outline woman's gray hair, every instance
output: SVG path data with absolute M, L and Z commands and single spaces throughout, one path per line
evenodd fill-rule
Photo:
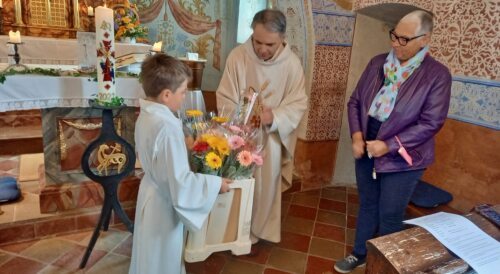
M 280 10 L 274 9 L 264 9 L 255 14 L 251 26 L 253 30 L 257 24 L 262 24 L 268 31 L 280 33 L 281 35 L 285 35 L 286 31 L 286 18 L 284 14 Z
M 433 29 L 433 14 L 430 12 L 423 10 L 415 10 L 405 15 L 401 20 L 401 21 L 406 20 L 417 20 L 420 22 L 420 26 L 418 30 L 416 31 L 415 35 L 430 33 L 432 33 Z

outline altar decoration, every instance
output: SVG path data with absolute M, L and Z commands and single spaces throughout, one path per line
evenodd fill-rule
M 117 5 L 114 7 L 115 13 L 114 21 L 115 39 L 118 40 L 127 40 L 134 41 L 139 38 L 147 38 L 148 30 L 145 26 L 141 26 L 136 6 L 126 1 L 124 5 Z
M 255 181 L 252 177 L 255 168 L 263 164 L 263 155 L 261 154 L 263 146 L 262 129 L 240 124 L 237 115 L 232 120 L 226 115 L 214 116 L 205 118 L 201 111 L 189 110 L 185 114 L 184 123 L 195 140 L 190 149 L 190 158 L 193 171 L 206 174 L 210 174 L 233 179 L 230 192 L 219 195 L 207 220 L 200 231 L 189 231 L 185 252 L 185 261 L 192 262 L 205 260 L 211 253 L 230 249 L 234 255 L 239 255 L 249 254 L 251 247 L 250 232 L 254 187 Z
M 104 105 L 109 104 L 116 97 L 115 92 L 115 52 L 113 20 L 113 10 L 106 7 L 99 6 L 95 10 L 96 39 L 97 57 L 97 69 L 98 91 L 96 103 L 100 105 Z

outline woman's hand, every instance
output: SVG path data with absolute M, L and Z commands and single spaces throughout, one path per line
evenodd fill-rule
M 233 181 L 229 179 L 225 178 L 222 178 L 222 182 L 221 187 L 219 193 L 225 193 L 230 191 L 230 188 L 229 183 L 230 185 Z
M 387 145 L 384 141 L 376 140 L 372 141 L 368 141 L 366 142 L 367 146 L 367 152 L 374 157 L 380 157 L 388 153 L 389 151 L 389 149 Z
M 355 132 L 352 136 L 352 145 L 353 155 L 355 159 L 359 159 L 364 155 L 365 149 L 365 143 L 361 132 Z

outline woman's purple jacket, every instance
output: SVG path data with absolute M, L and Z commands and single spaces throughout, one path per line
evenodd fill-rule
M 421 64 L 401 86 L 398 92 L 394 108 L 388 119 L 381 125 L 376 139 L 385 142 L 389 148 L 389 153 L 381 157 L 375 158 L 375 166 L 376 172 L 393 172 L 422 169 L 430 165 L 434 160 L 434 135 L 441 129 L 447 116 L 449 106 L 452 82 L 450 72 L 444 65 L 427 55 Z M 348 103 L 348 117 L 351 136 L 356 132 L 361 131 L 366 141 L 368 117 L 368 111 L 374 98 L 384 82 L 383 67 L 387 54 L 382 54 L 373 58 L 364 71 Z M 398 136 L 402 144 L 413 159 L 413 166 L 409 166 L 405 160 L 398 154 L 399 145 L 394 136 Z

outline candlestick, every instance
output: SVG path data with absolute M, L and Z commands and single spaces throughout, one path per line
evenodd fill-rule
M 102 102 L 110 102 L 113 97 L 115 97 L 115 55 L 114 32 L 113 10 L 105 7 L 100 6 L 95 9 L 96 42 L 97 56 L 98 99 Z
M 18 51 L 18 45 L 24 44 L 22 42 L 16 43 L 11 42 L 7 42 L 7 44 L 11 44 L 14 45 L 14 54 L 8 54 L 8 56 L 10 56 L 14 58 L 15 62 L 15 64 L 12 64 L 7 67 L 4 71 L 7 71 L 13 68 L 17 70 L 20 68 L 22 70 L 27 70 L 28 68 L 28 67 L 22 64 L 20 64 L 21 57 Z

